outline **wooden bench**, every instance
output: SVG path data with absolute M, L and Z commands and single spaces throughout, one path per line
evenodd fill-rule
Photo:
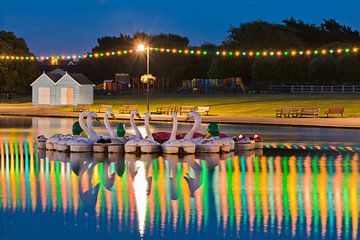
M 300 117 L 307 116 L 317 117 L 319 116 L 319 112 L 320 112 L 319 108 L 302 108 L 301 110 Z
M 325 113 L 327 116 L 328 118 L 329 116 L 329 114 L 340 114 L 341 117 L 343 117 L 344 111 L 344 107 L 340 107 L 342 108 L 329 108 L 329 109 L 325 111 Z
M 201 113 L 199 114 L 204 113 L 206 113 L 204 114 L 209 115 L 210 107 L 211 106 L 199 106 L 196 108 L 197 112 Z
M 127 114 L 131 113 L 131 111 L 138 109 L 138 105 L 124 105 L 118 108 L 119 112 L 119 113 L 126 114 Z
M 156 109 L 156 113 L 159 114 L 172 114 L 170 113 L 175 112 L 177 111 L 177 107 L 174 105 L 170 105 L 166 106 L 160 106 L 160 107 Z
M 276 117 L 298 117 L 301 113 L 302 108 L 296 107 L 284 107 L 286 108 L 277 109 L 276 112 Z
M 80 106 L 73 107 L 73 112 L 77 112 L 90 111 L 90 105 L 78 105 Z
M 97 108 L 97 112 L 99 113 L 109 111 L 107 110 L 112 109 L 112 105 L 101 105 L 101 106 Z
M 196 106 L 181 106 L 179 111 L 180 115 L 184 114 L 188 114 L 188 113 L 196 110 Z

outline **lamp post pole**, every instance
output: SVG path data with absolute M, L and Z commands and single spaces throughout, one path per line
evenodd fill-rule
M 147 78 L 148 76 L 147 81 L 147 112 L 151 112 L 149 110 L 149 80 L 150 68 L 149 53 L 150 55 L 149 51 L 149 47 L 147 45 L 146 49 L 147 67 Z

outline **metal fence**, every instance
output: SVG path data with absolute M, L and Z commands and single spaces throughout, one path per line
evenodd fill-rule
M 341 92 L 346 93 L 352 93 L 359 92 L 360 94 L 360 85 L 290 85 L 286 86 L 277 85 L 269 87 L 271 92 L 296 93 L 313 93 L 311 92 L 320 93 L 337 93 Z

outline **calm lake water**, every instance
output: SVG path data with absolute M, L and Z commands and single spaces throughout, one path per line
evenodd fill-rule
M 72 119 L 12 118 L 0 118 L 0 239 L 116 239 L 162 239 L 240 239 L 357 239 L 359 235 L 359 157 L 357 151 L 277 150 L 266 149 L 262 152 L 236 152 L 229 154 L 206 154 L 181 157 L 171 155 L 93 154 L 69 154 L 38 150 L 34 141 L 39 133 L 48 135 L 62 131 L 70 131 Z M 338 144 L 356 146 L 359 133 L 355 130 L 270 127 L 250 126 L 221 126 L 224 132 L 236 134 L 241 132 L 262 134 L 273 143 L 292 142 L 319 144 Z M 154 129 L 170 129 L 169 124 L 155 124 Z M 181 130 L 186 131 L 192 125 L 183 125 Z M 96 131 L 101 132 L 99 125 Z

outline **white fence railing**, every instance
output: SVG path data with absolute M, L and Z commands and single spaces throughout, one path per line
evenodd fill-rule
M 359 92 L 360 94 L 360 85 L 291 85 L 285 86 L 277 85 L 275 86 L 271 86 L 270 89 L 271 92 L 280 92 L 301 93 L 306 93 L 319 92 L 323 93 L 348 92 Z

